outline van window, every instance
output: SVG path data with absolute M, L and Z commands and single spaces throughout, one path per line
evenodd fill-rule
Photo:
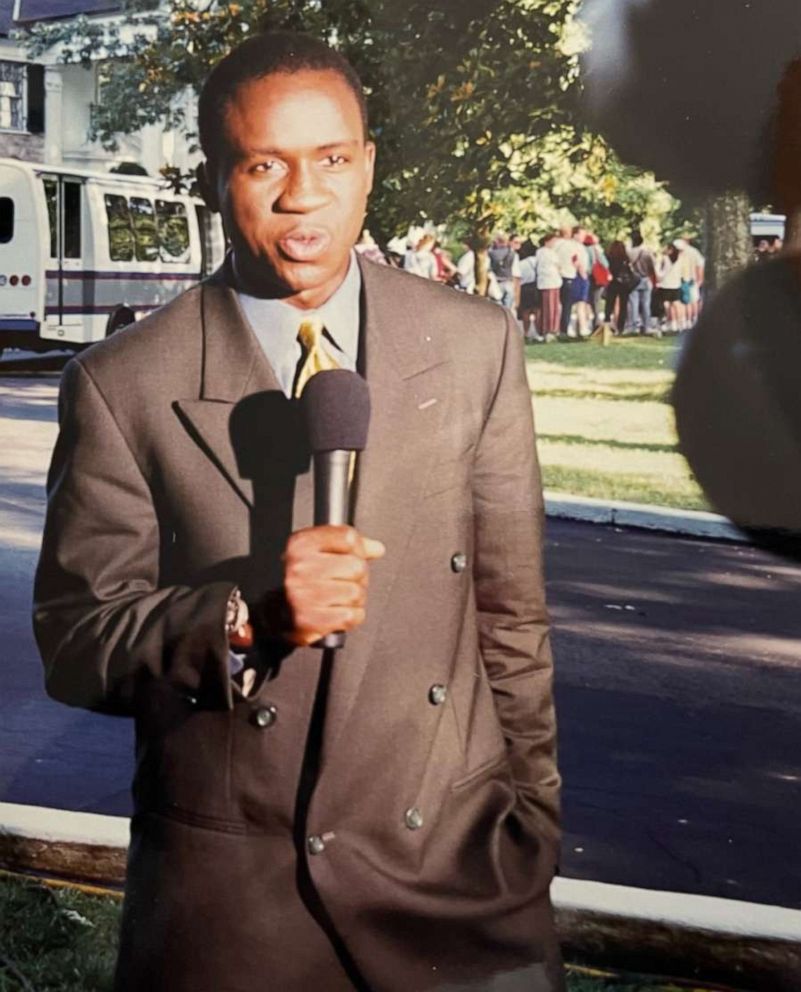
M 45 197 L 48 216 L 49 234 L 49 257 L 54 258 L 58 258 L 58 220 L 57 216 L 58 194 L 58 184 L 56 180 L 52 179 L 44 179 L 44 185 Z
M 157 225 L 153 203 L 148 199 L 137 197 L 131 197 L 129 201 L 135 239 L 136 257 L 138 261 L 154 261 L 159 258 Z
M 63 187 L 63 235 L 64 257 L 68 259 L 81 259 L 81 183 L 65 181 Z
M 184 205 L 178 202 L 156 200 L 156 208 L 158 223 L 158 233 L 162 261 L 181 261 L 186 260 L 189 252 L 190 244 L 188 221 Z
M 109 256 L 112 261 L 131 261 L 134 256 L 134 240 L 127 200 L 124 196 L 112 194 L 105 194 L 105 201 L 109 247 Z
M 13 236 L 14 226 L 14 201 L 8 197 L 0 197 L 0 243 L 6 243 L 10 242 Z

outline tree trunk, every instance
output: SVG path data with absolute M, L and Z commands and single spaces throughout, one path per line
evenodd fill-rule
M 735 274 L 747 265 L 752 255 L 752 246 L 750 232 L 750 218 L 751 206 L 747 195 L 740 191 L 730 191 L 707 198 L 704 211 L 706 255 L 706 277 L 707 291 L 711 294 L 720 288 Z
M 488 292 L 489 274 L 489 256 L 487 248 L 475 250 L 475 281 L 476 285 L 475 294 L 481 296 L 486 296 Z
M 785 249 L 797 252 L 801 250 L 801 209 L 796 209 L 787 216 L 786 223 L 784 243 Z

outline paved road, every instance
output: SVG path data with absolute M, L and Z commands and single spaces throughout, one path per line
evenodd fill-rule
M 801 813 L 801 661 L 798 600 L 801 570 L 752 549 L 550 520 L 547 565 L 555 634 L 561 761 L 565 784 L 565 851 L 562 870 L 567 876 L 739 898 L 801 908 L 801 863 L 798 856 Z M 131 735 L 127 722 L 68 709 L 45 699 L 28 620 L 31 580 L 38 548 L 46 460 L 55 435 L 56 375 L 10 378 L 0 365 L 0 654 L 0 800 L 124 814 L 128 811 Z

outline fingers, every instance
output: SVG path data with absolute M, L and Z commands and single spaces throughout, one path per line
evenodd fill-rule
M 300 553 L 313 550 L 319 553 L 342 554 L 354 554 L 366 560 L 370 560 L 382 557 L 386 551 L 383 542 L 362 536 L 354 527 L 340 525 L 323 525 L 299 530 L 291 535 L 286 550 L 292 549 Z
M 386 550 L 381 542 L 364 537 L 351 527 L 330 525 L 310 528 L 295 532 L 289 539 L 284 556 L 284 589 L 292 620 L 292 628 L 285 636 L 294 644 L 311 644 L 333 631 L 350 631 L 364 622 L 369 574 L 367 562 L 382 557 Z

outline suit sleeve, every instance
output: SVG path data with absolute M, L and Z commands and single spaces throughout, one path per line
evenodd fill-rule
M 34 631 L 44 664 L 47 691 L 51 696 L 69 704 L 109 713 L 127 714 L 133 711 L 137 689 L 148 680 L 165 678 L 214 707 L 231 707 L 227 638 L 224 629 L 225 607 L 234 584 L 222 581 L 196 588 L 181 586 L 159 587 L 160 529 L 152 492 L 103 396 L 79 360 L 72 360 L 64 370 L 59 399 L 59 432 L 47 480 L 48 503 L 41 553 L 34 583 Z
M 480 648 L 509 752 L 510 764 L 518 795 L 518 816 L 527 827 L 557 850 L 559 835 L 559 777 L 556 766 L 555 722 L 552 689 L 552 662 L 544 584 L 543 559 L 544 506 L 535 443 L 531 398 L 524 367 L 521 336 L 508 314 L 500 376 L 477 449 L 474 480 L 474 511 L 476 545 L 474 569 Z

